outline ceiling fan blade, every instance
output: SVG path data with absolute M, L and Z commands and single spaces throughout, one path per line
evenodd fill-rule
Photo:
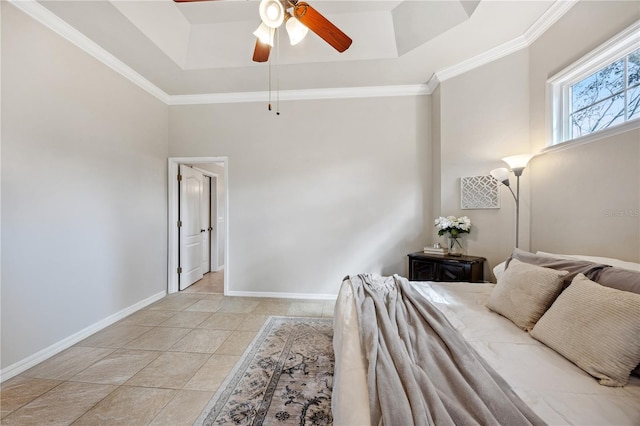
M 348 49 L 353 40 L 317 11 L 305 2 L 298 2 L 294 8 L 294 16 L 307 27 L 341 53 Z
M 263 43 L 256 37 L 256 43 L 253 55 L 253 61 L 258 62 L 265 62 L 268 60 L 271 48 L 270 44 Z

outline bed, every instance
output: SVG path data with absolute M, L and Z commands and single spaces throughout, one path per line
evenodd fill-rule
M 555 425 L 640 425 L 640 377 L 632 375 L 624 386 L 605 386 L 571 361 L 525 331 L 508 318 L 490 310 L 486 306 L 496 285 L 487 283 L 456 283 L 410 282 L 411 289 L 435 306 L 475 352 L 504 380 L 517 396 L 537 417 L 530 424 L 540 422 Z M 367 377 L 371 378 L 366 352 L 362 345 L 354 283 L 355 277 L 348 277 L 343 281 L 338 297 L 334 314 L 334 348 L 336 359 L 332 404 L 334 423 L 338 425 L 371 425 L 372 411 Z M 545 254 L 514 253 L 511 258 L 513 271 L 520 260 L 512 261 L 513 257 L 525 258 L 529 256 L 538 260 L 546 255 L 542 262 L 559 262 L 566 268 L 562 257 Z M 395 392 L 380 392 L 377 398 L 393 401 Z M 611 272 L 609 265 L 596 268 L 596 276 L 604 270 Z M 627 338 L 636 341 L 640 347 L 640 332 Z M 569 294 L 564 280 L 559 294 Z M 631 357 L 640 362 L 639 353 L 633 348 Z M 576 272 L 571 279 L 579 278 L 589 280 L 580 272 Z M 630 315 L 637 317 L 640 313 L 633 308 Z M 388 281 L 399 277 L 377 278 Z M 624 281 L 627 286 L 629 275 L 624 275 Z M 626 266 L 625 273 L 636 266 Z M 568 275 L 560 271 L 561 280 Z M 592 264 L 603 265 L 599 262 L 584 261 Z M 560 301 L 557 293 L 553 299 Z M 503 272 L 496 269 L 499 277 Z

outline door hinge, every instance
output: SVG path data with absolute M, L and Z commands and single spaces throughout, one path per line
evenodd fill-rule
M 182 268 L 180 267 L 177 268 L 177 273 L 180 273 L 178 274 L 182 273 Z
M 179 181 L 183 180 L 182 179 L 182 175 L 178 174 L 177 179 Z
M 178 221 L 177 224 L 178 227 L 182 227 L 182 221 Z

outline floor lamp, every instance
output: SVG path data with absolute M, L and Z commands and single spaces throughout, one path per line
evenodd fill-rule
M 490 175 L 509 189 L 516 203 L 516 240 L 515 247 L 518 248 L 519 244 L 519 214 L 520 188 L 520 176 L 530 160 L 534 156 L 531 154 L 524 154 L 520 155 L 516 155 L 503 158 L 501 160 L 507 163 L 516 177 L 517 182 L 516 187 L 516 193 L 514 193 L 510 186 L 509 175 L 509 170 L 505 168 L 497 168 L 490 171 Z

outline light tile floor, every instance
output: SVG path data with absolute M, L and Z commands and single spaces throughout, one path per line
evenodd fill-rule
M 0 390 L 0 424 L 5 425 L 191 425 L 206 405 L 268 317 L 274 315 L 329 317 L 333 316 L 334 302 L 330 301 L 228 297 L 222 295 L 223 272 L 207 274 L 202 280 L 180 293 L 170 295 L 87 338 L 79 343 L 2 384 Z

